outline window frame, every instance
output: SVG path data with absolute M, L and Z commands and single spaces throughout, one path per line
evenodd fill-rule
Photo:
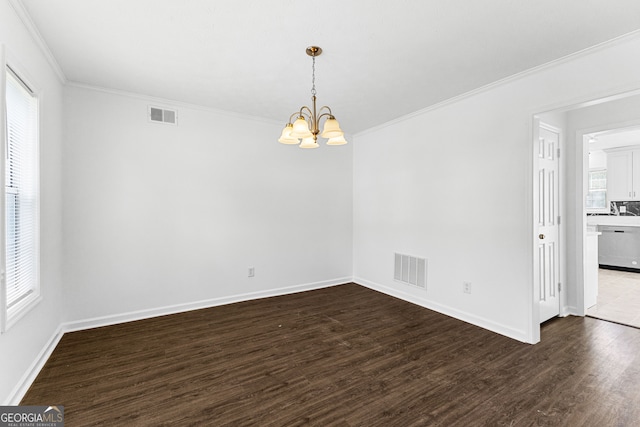
M 597 191 L 599 192 L 603 192 L 605 196 L 605 207 L 587 207 L 585 199 L 585 208 L 587 213 L 601 213 L 605 214 L 610 212 L 609 200 L 607 184 L 608 177 L 606 168 L 598 167 L 600 168 L 590 168 L 587 173 L 587 198 L 590 193 Z M 591 173 L 599 173 L 604 171 L 605 175 L 605 189 L 591 189 Z
M 0 333 L 5 333 L 42 300 L 41 291 L 40 268 L 40 155 L 41 129 L 41 112 L 42 98 L 41 91 L 34 85 L 33 81 L 20 65 L 9 56 L 5 47 L 0 44 L 0 133 L 2 140 L 0 144 L 0 153 L 2 160 L 7 158 L 8 137 L 7 120 L 7 75 L 10 71 L 36 100 L 35 122 L 36 126 L 35 135 L 34 162 L 35 208 L 33 230 L 35 242 L 34 248 L 35 256 L 33 268 L 35 282 L 27 295 L 10 308 L 7 305 L 7 258 L 6 195 L 6 160 L 0 161 L 0 178 L 2 182 L 2 197 L 0 197 L 0 256 Z

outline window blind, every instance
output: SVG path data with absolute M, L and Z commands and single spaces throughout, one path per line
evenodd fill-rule
M 5 160 L 5 235 L 6 309 L 9 316 L 30 296 L 38 292 L 38 137 L 38 100 L 24 82 L 8 67 L 6 75 L 6 130 L 7 134 Z

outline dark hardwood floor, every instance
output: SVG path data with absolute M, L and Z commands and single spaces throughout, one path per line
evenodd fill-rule
M 187 426 L 303 426 L 634 426 L 640 424 L 640 330 L 594 319 L 574 317 L 553 320 L 543 325 L 541 342 L 533 347 L 351 283 L 331 288 L 235 304 L 66 334 L 21 403 L 25 405 L 64 405 L 66 426 Z

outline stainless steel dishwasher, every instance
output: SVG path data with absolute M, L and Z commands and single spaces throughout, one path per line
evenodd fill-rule
M 640 227 L 628 226 L 616 226 L 602 225 L 598 229 L 603 233 L 599 236 L 598 249 L 598 261 L 601 266 L 636 270 L 640 271 Z

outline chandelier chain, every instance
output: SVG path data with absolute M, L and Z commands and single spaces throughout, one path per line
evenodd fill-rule
M 312 86 L 311 93 L 314 97 L 316 95 L 315 80 L 315 55 L 311 58 L 313 59 L 312 66 Z

